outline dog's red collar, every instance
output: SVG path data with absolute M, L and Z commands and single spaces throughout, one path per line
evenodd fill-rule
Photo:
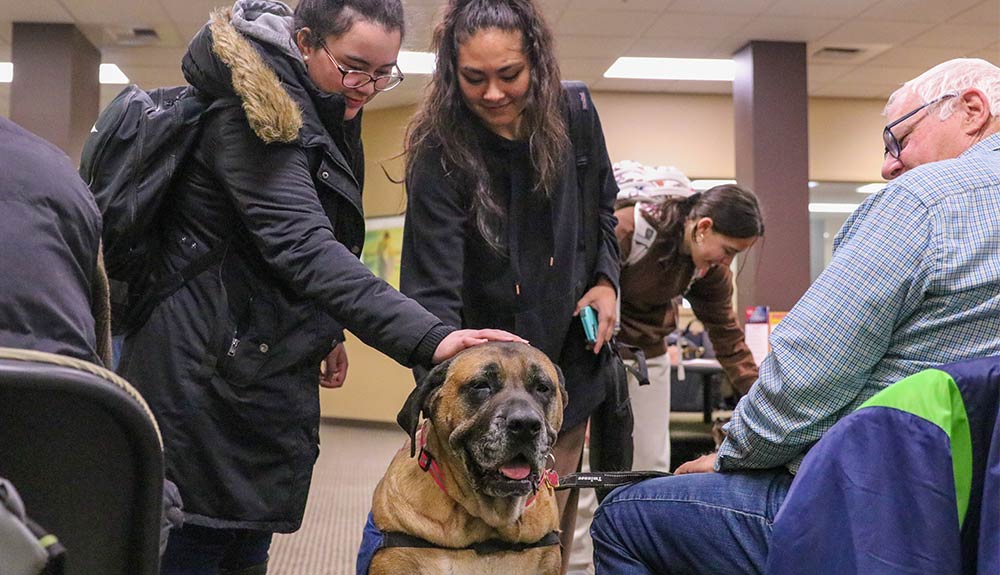
M 419 431 L 419 443 L 420 449 L 418 459 L 418 464 L 424 472 L 429 472 L 433 479 L 444 493 L 448 493 L 443 479 L 443 475 L 432 454 L 426 448 L 426 436 L 427 426 L 426 423 Z
M 447 489 L 444 483 L 443 474 L 433 456 L 426 448 L 426 444 L 427 422 L 418 431 L 419 453 L 417 462 L 422 471 L 429 473 L 435 482 L 444 493 L 448 493 Z M 554 469 L 545 469 L 542 474 L 541 484 L 539 487 L 539 492 L 542 488 L 549 489 L 553 489 L 559 486 L 559 479 L 558 475 Z M 526 506 L 530 506 L 534 502 L 538 495 L 538 490 L 526 501 Z

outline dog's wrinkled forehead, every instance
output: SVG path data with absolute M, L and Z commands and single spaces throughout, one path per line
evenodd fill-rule
M 446 386 L 460 386 L 481 379 L 498 381 L 502 380 L 508 385 L 523 385 L 540 380 L 545 380 L 555 384 L 559 378 L 554 364 L 541 352 L 527 345 L 510 343 L 511 344 L 488 344 L 475 347 L 462 353 L 454 359 L 448 373 Z

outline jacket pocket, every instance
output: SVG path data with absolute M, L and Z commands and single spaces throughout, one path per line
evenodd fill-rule
M 263 293 L 252 293 L 230 304 L 229 319 L 225 326 L 227 335 L 224 339 L 226 345 L 219 353 L 218 373 L 229 383 L 239 386 L 247 386 L 256 382 L 258 374 L 272 353 L 276 314 L 274 302 Z

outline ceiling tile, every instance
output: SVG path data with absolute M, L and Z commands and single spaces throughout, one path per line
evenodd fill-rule
M 853 84 L 884 85 L 889 85 L 897 87 L 921 74 L 925 69 L 919 68 L 875 66 L 860 66 L 838 78 L 838 82 L 846 85 Z
M 640 38 L 631 45 L 623 55 L 641 57 L 673 57 L 678 58 L 715 57 L 715 49 L 719 44 L 719 38 Z M 729 58 L 728 53 L 718 57 Z
M 853 98 L 874 98 L 884 100 L 899 86 L 891 84 L 879 84 L 875 85 L 865 84 L 847 84 L 839 82 L 834 82 L 810 92 L 809 96 L 818 97 Z
M 626 36 L 631 37 L 638 37 L 657 18 L 658 14 L 654 12 L 594 11 L 584 11 L 566 10 L 554 27 L 557 34 L 564 35 Z
M 929 30 L 933 26 L 927 23 L 913 22 L 880 22 L 868 20 L 851 20 L 819 39 L 819 42 L 828 45 L 848 44 L 877 42 L 892 44 L 901 43 Z
M 545 17 L 550 24 L 556 21 L 570 3 L 570 0 L 536 0 L 536 5 L 540 6 Z M 405 9 L 409 9 L 408 3 Z
M 734 14 L 755 15 L 763 12 L 774 0 L 742 0 L 738 1 L 728 0 L 675 0 L 669 7 L 669 11 L 676 12 L 722 14 Z
M 186 23 L 188 24 L 197 23 L 199 26 L 207 21 L 211 12 L 215 9 L 221 6 L 232 6 L 232 2 L 227 2 L 220 0 L 161 0 L 160 4 L 170 19 L 177 23 Z M 141 3 L 151 3 L 150 0 L 145 0 Z M 408 3 L 412 0 L 407 0 Z
M 669 0 L 571 0 L 567 10 L 590 11 L 601 10 L 620 11 L 624 12 L 635 11 L 662 12 L 670 4 Z
M 557 56 L 562 57 L 585 58 L 615 58 L 620 54 L 624 54 L 634 42 L 634 38 L 624 37 L 606 37 L 563 35 L 556 39 Z
M 61 2 L 54 0 L 0 0 L 0 14 L 5 21 L 12 22 L 39 22 L 62 23 L 73 23 L 73 16 L 63 6 Z
M 1000 65 L 1000 42 L 987 47 L 974 53 L 969 54 L 970 57 L 982 58 L 996 65 Z
M 880 0 L 777 0 L 767 11 L 768 16 L 803 16 L 813 18 L 850 18 L 856 16 L 878 2 Z
M 883 0 L 862 14 L 861 18 L 868 20 L 919 22 L 935 24 L 947 21 L 953 16 L 976 4 L 979 0 Z
M 904 67 L 928 69 L 937 64 L 951 59 L 968 55 L 964 50 L 948 48 L 929 48 L 908 46 L 893 48 L 877 56 L 867 63 L 870 66 L 879 67 L 883 66 L 892 67 Z
M 677 13 L 670 11 L 661 16 L 645 32 L 642 36 L 655 38 L 666 37 L 689 38 L 717 38 L 728 36 L 745 27 L 752 21 L 752 17 L 747 15 L 721 15 Z
M 407 8 L 405 12 L 406 26 L 406 33 L 403 43 L 403 49 L 422 51 L 430 50 L 433 31 L 434 26 L 439 18 L 438 8 L 434 6 L 415 6 Z
M 912 39 L 905 45 L 936 48 L 954 48 L 970 50 L 976 50 L 981 49 L 1000 40 L 1000 30 L 996 26 L 986 25 L 969 25 L 947 24 L 936 26 L 927 32 Z
M 1000 25 L 1000 0 L 987 0 L 955 16 L 949 23 L 956 24 L 981 24 Z
M 810 19 L 802 18 L 792 18 L 768 16 L 755 19 L 747 26 L 723 40 L 719 47 L 732 54 L 746 45 L 752 40 L 811 42 L 823 36 L 842 24 L 843 20 L 819 18 Z
M 808 67 L 808 79 L 810 83 L 815 82 L 819 84 L 824 84 L 839 79 L 852 70 L 857 66 L 841 65 L 831 65 L 811 63 Z
M 585 82 L 589 85 L 592 85 L 604 76 L 602 75 L 613 62 L 614 58 L 562 58 L 559 60 L 561 75 L 564 80 L 579 80 Z
M 176 24 L 179 37 L 185 39 L 185 43 L 190 41 L 203 26 L 208 21 L 192 22 L 181 22 Z
M 122 66 L 160 67 L 170 69 L 180 69 L 182 58 L 186 52 L 186 48 L 174 47 L 115 47 L 102 50 L 102 59 L 106 62 L 112 62 Z
M 65 3 L 67 9 L 73 16 L 77 23 L 86 24 L 117 24 L 133 27 L 150 27 L 170 21 L 167 12 L 161 8 L 159 2 L 146 1 L 142 2 L 123 2 L 119 0 L 75 0 Z

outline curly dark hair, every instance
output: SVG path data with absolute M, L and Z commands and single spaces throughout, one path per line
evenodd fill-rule
M 429 93 L 408 127 L 406 138 L 407 175 L 411 175 L 424 149 L 439 148 L 444 171 L 464 188 L 471 190 L 476 227 L 492 248 L 503 254 L 501 223 L 505 207 L 498 204 L 489 187 L 489 178 L 482 150 L 475 135 L 475 123 L 480 119 L 465 105 L 459 86 L 457 63 L 459 47 L 482 29 L 494 29 L 521 32 L 524 52 L 530 64 L 530 85 L 521 122 L 523 133 L 527 135 L 532 165 L 535 171 L 535 192 L 551 195 L 557 190 L 562 166 L 568 156 L 570 144 L 564 114 L 563 93 L 552 33 L 539 10 L 531 0 L 449 0 L 441 22 L 436 26 L 433 37 L 433 49 L 437 55 L 437 65 L 431 79 Z
M 365 20 L 380 24 L 388 30 L 399 30 L 402 38 L 404 34 L 404 15 L 401 0 L 300 0 L 294 11 L 294 31 L 307 27 L 311 31 L 308 40 L 312 46 L 318 47 L 321 40 L 330 35 L 338 36 L 348 31 L 359 18 Z

